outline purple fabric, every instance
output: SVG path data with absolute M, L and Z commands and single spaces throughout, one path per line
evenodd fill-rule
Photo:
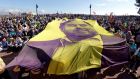
M 32 69 L 33 68 L 37 68 L 41 67 L 41 63 L 39 59 L 37 58 L 37 54 L 35 50 L 27 46 L 24 46 L 24 47 L 20 53 L 16 58 L 15 56 L 15 59 L 7 65 L 7 68 L 10 67 L 17 65 L 19 65 L 23 67 L 27 67 Z
M 60 45 L 61 47 L 61 42 L 60 44 L 59 40 L 55 40 L 51 41 L 48 41 L 44 42 L 46 41 L 34 42 L 28 42 L 27 45 L 31 47 L 32 47 L 43 50 L 49 57 L 52 57 L 53 54 L 55 49 L 59 47 Z
M 117 45 L 117 46 L 120 45 L 120 46 L 125 44 L 126 42 L 126 40 L 125 39 L 114 36 L 101 35 L 101 36 L 103 43 L 104 46 L 109 46 L 114 45 L 112 46 Z
M 27 67 L 32 69 L 33 68 L 40 68 L 42 64 L 42 63 L 46 62 L 44 63 L 49 63 L 53 54 L 55 53 L 54 51 L 59 47 L 65 45 L 74 44 L 71 42 L 69 42 L 63 39 L 56 39 L 57 40 L 47 41 L 33 42 L 29 41 L 25 47 L 24 45 L 24 47 L 20 53 L 16 58 L 15 56 L 15 59 L 7 65 L 7 68 L 10 67 L 17 65 L 19 65 L 23 67 Z M 61 42 L 59 41 L 61 40 Z
M 72 42 L 69 42 L 63 39 L 58 39 L 50 41 L 46 41 L 32 42 L 28 42 L 27 45 L 31 47 L 32 47 L 43 50 L 45 54 L 46 53 L 51 59 L 52 55 L 56 52 L 54 52 L 57 48 L 61 46 L 66 45 L 72 44 Z
M 123 45 L 121 46 L 104 46 L 102 52 L 101 66 L 102 65 L 101 67 L 106 67 L 119 63 L 123 62 L 127 62 L 129 59 L 129 51 L 127 46 Z
M 102 57 L 101 61 L 102 67 L 106 67 L 119 63 L 123 62 L 127 62 L 129 59 L 129 49 L 127 45 L 126 44 L 126 40 L 125 39 L 114 36 L 110 36 L 102 35 L 101 36 L 103 43 Z
M 87 28 L 89 27 L 93 27 L 87 23 L 83 21 L 83 24 L 73 24 L 71 22 L 74 20 L 70 20 L 66 22 L 65 22 L 60 25 L 60 29 L 66 34 L 67 38 L 68 38 L 72 41 L 78 41 L 88 38 L 95 36 L 97 33 L 96 34 L 95 30 Z M 76 28 L 71 31 L 73 32 L 68 32 L 70 31 L 65 29 L 69 27 L 74 27 Z M 88 34 L 84 33 L 87 32 L 88 32 Z M 76 27 L 79 26 L 81 27 Z M 71 24 L 69 24 L 70 22 Z

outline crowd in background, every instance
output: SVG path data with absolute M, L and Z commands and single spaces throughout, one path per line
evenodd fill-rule
M 52 17 L 46 16 L 47 17 L 37 16 L 27 15 L 25 16 L 16 16 L 12 17 L 8 16 L 10 17 L 4 16 L 5 17 L 0 17 L 0 51 L 15 51 L 13 52 L 17 51 L 22 48 L 27 41 L 34 36 L 43 30 L 46 25 L 47 25 L 48 21 L 49 21 L 53 18 Z
M 138 47 L 140 40 L 140 16 L 112 16 L 114 15 L 106 16 L 97 16 L 77 14 L 60 14 L 56 13 L 58 14 L 45 15 L 41 15 L 35 16 L 30 14 L 26 14 L 19 16 L 1 16 L 0 19 L 0 51 L 13 51 L 17 49 L 22 48 L 27 41 L 31 38 L 36 35 L 44 29 L 47 24 L 47 23 L 56 18 L 66 18 L 64 17 L 71 19 L 77 18 L 86 19 L 92 19 L 97 20 L 98 23 L 107 30 L 123 38 L 126 38 L 127 42 L 129 43 L 131 48 L 133 48 L 132 50 L 134 51 L 134 47 L 135 49 Z M 134 43 L 136 44 L 133 44 Z
M 98 24 L 110 32 L 114 33 L 117 36 L 126 39 L 127 43 L 130 48 L 130 51 L 131 57 L 135 56 L 139 56 L 140 59 L 140 16 L 115 16 L 111 15 L 107 16 L 92 15 L 74 14 L 58 14 L 58 13 L 56 14 L 38 15 L 27 14 L 19 16 L 0 16 L 0 52 L 6 51 L 7 52 L 19 52 L 29 39 L 33 37 L 39 33 L 45 28 L 47 24 L 56 18 L 66 18 L 71 19 L 78 18 L 86 20 L 86 19 L 90 19 L 97 20 Z M 137 62 L 132 61 L 133 64 L 136 63 L 138 67 L 140 64 L 137 64 Z M 135 69 L 137 68 L 136 66 Z M 1 76 L 0 78 L 1 79 Z

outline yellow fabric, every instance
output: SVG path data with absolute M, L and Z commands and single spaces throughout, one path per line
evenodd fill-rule
M 48 24 L 45 29 L 46 30 L 44 30 L 40 33 L 31 39 L 29 40 L 32 41 L 47 41 L 56 39 L 61 38 L 65 38 L 66 36 L 60 29 L 60 27 L 59 27 L 61 23 L 64 23 L 62 22 L 69 20 L 65 18 L 65 20 L 63 20 L 57 19 L 49 23 Z M 98 34 L 104 35 L 108 35 L 110 36 L 114 35 L 112 34 L 107 31 L 102 27 L 98 25 L 98 23 L 94 20 L 83 20 L 88 23 L 92 26 L 94 26 L 90 29 L 94 29 Z M 74 20 L 78 20 L 80 24 L 80 20 L 82 24 L 82 20 L 80 19 L 76 19 Z
M 98 35 L 89 39 L 83 40 L 71 45 L 64 46 L 57 49 L 56 53 L 53 55 L 52 60 L 49 65 L 47 74 L 55 74 L 59 75 L 64 74 L 71 74 L 86 70 L 92 68 L 99 68 L 101 65 L 101 54 L 103 46 L 103 43 L 101 38 L 100 35 Z
M 47 41 L 56 39 L 60 38 L 64 38 L 65 36 L 65 35 L 59 28 L 61 22 L 63 22 L 63 20 L 57 20 L 59 19 L 55 20 L 49 23 L 48 24 L 45 29 L 46 30 L 44 30 L 40 33 L 31 39 L 29 40 L 32 41 Z
M 113 36 L 113 34 L 109 32 L 102 27 L 96 22 L 98 21 L 92 20 L 83 20 L 88 23 L 92 26 L 93 26 L 94 29 L 98 34 L 103 35 Z
M 50 74 L 55 74 L 59 75 L 64 74 L 71 74 L 79 72 L 92 68 L 99 68 L 101 65 L 101 58 L 102 54 L 101 54 L 103 47 L 103 42 L 100 35 L 106 35 L 110 36 L 114 35 L 110 33 L 103 28 L 104 27 L 99 26 L 97 22 L 92 20 L 88 20 L 74 19 L 76 20 L 71 22 L 71 23 L 76 24 L 77 22 L 83 24 L 84 21 L 92 26 L 91 30 L 92 29 L 97 32 L 97 35 L 91 38 L 76 42 L 75 44 L 68 45 L 57 48 L 52 58 L 52 60 L 49 65 L 47 73 Z M 60 24 L 64 22 L 64 20 L 56 19 L 48 24 L 44 31 L 39 34 L 30 40 L 31 41 L 47 41 L 54 40 L 59 38 L 71 41 L 66 37 L 66 36 L 61 30 L 59 26 L 60 26 Z M 66 29 L 67 31 L 67 26 Z M 68 29 L 69 31 L 69 28 Z
M 5 70 L 6 65 L 5 64 L 1 57 L 0 58 L 0 74 L 2 74 Z

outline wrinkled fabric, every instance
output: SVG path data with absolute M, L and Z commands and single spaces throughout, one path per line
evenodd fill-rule
M 56 19 L 48 24 L 44 30 L 40 33 L 31 39 L 30 40 L 17 57 L 10 63 L 9 63 L 7 67 L 12 67 L 10 66 L 18 65 L 32 69 L 33 68 L 40 68 L 45 62 L 47 69 L 46 73 L 49 74 L 54 74 L 61 75 L 77 73 L 83 71 L 94 68 L 100 68 L 107 67 L 115 65 L 119 63 L 120 64 L 128 61 L 128 46 L 125 45 L 125 39 L 124 39 L 117 37 L 110 33 L 100 26 L 99 26 L 97 22 L 93 20 L 83 20 L 79 19 L 67 20 L 60 20 Z

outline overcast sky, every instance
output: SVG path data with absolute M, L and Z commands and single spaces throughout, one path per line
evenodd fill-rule
M 138 8 L 133 4 L 135 4 L 135 0 L 1 0 L 0 5 L 0 12 L 26 12 L 24 11 L 28 12 L 30 11 L 35 12 L 35 7 L 36 3 L 37 3 L 39 7 L 38 9 L 40 13 L 57 13 L 55 12 L 64 13 L 76 13 L 85 14 L 89 14 L 89 6 L 91 3 L 92 7 L 92 13 L 95 12 L 97 13 L 95 14 L 102 14 L 102 15 L 106 14 L 110 14 L 110 12 L 112 12 L 116 15 L 122 15 L 126 14 L 131 15 L 137 15 Z

